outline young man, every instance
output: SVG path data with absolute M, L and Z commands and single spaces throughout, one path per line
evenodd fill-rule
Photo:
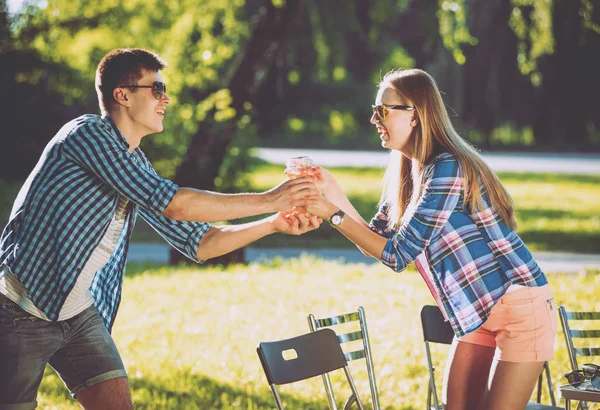
M 192 260 L 200 261 L 227 253 L 272 233 L 300 234 L 318 227 L 321 221 L 313 216 L 276 214 L 260 221 L 242 225 L 211 226 L 209 222 L 287 210 L 313 203 L 319 194 L 311 178 L 290 180 L 264 193 L 231 195 L 182 188 L 158 176 L 139 147 L 142 137 L 163 130 L 162 122 L 170 102 L 160 71 L 166 64 L 154 53 L 140 49 L 118 49 L 107 54 L 98 65 L 95 84 L 103 116 L 85 115 L 66 124 L 50 142 L 16 198 L 9 221 L 0 239 L 0 410 L 35 408 L 37 392 L 47 363 L 57 371 L 75 398 L 87 409 L 132 409 L 126 372 L 110 334 L 120 300 L 129 239 L 138 214 L 157 230 L 169 243 Z

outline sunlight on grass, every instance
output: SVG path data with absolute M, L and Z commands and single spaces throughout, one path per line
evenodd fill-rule
M 385 409 L 420 409 L 425 407 L 427 376 L 419 315 L 421 305 L 434 303 L 418 274 L 411 270 L 399 275 L 380 265 L 346 265 L 305 257 L 284 262 L 276 261 L 268 265 L 235 265 L 224 270 L 218 267 L 154 268 L 126 278 L 124 296 L 113 334 L 129 373 L 136 409 L 273 409 L 274 403 L 255 350 L 257 342 L 291 337 L 308 332 L 307 313 L 323 316 L 351 311 L 360 305 L 365 306 L 381 400 Z M 600 274 L 591 272 L 577 275 L 553 275 L 549 277 L 558 305 L 565 304 L 571 309 L 600 310 L 597 294 L 600 284 Z M 320 378 L 282 387 L 283 397 L 291 409 L 327 409 Z M 68 396 L 59 379 L 52 375 L 44 379 L 39 396 L 40 408 L 67 408 Z M 568 366 L 563 336 L 557 335 L 557 358 L 551 365 L 555 387 L 563 382 L 561 378 Z M 368 398 L 368 382 L 362 361 L 351 362 L 351 369 L 364 399 Z M 341 382 L 342 374 L 334 374 L 338 402 L 344 400 L 349 393 Z M 447 349 L 443 346 L 433 350 L 442 362 Z

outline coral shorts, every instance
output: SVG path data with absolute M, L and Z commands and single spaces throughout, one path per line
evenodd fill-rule
M 538 287 L 512 286 L 493 308 L 489 317 L 480 328 L 458 339 L 461 342 L 469 343 L 491 347 L 496 349 L 494 359 L 509 362 L 538 362 L 552 360 L 554 356 L 554 344 L 556 332 L 557 316 L 557 309 L 548 285 Z

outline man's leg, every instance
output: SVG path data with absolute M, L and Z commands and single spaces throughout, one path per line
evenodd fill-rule
M 64 321 L 66 329 L 65 334 L 66 344 L 53 355 L 49 363 L 61 377 L 73 395 L 85 409 L 131 409 L 132 407 L 126 372 L 118 351 L 110 334 L 106 328 L 94 306 L 91 306 L 83 312 L 71 319 Z
M 15 303 L 3 295 L 0 295 L 0 409 L 34 409 L 37 405 L 37 394 L 43 375 L 45 367 L 52 355 L 62 345 L 62 328 L 59 323 L 46 321 L 32 316 L 23 310 Z
M 76 398 L 85 410 L 102 410 L 106 409 L 123 410 L 128 410 L 133 409 L 128 381 L 127 377 L 121 377 L 104 381 L 93 385 L 84 389 L 77 393 Z
M 487 382 L 491 366 L 495 351 L 495 348 L 487 346 L 458 341 L 455 339 L 452 344 L 444 377 L 443 394 L 442 400 L 446 410 L 473 410 L 478 409 L 484 398 L 487 388 Z

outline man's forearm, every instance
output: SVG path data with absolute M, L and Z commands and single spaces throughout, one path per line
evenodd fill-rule
M 198 259 L 204 260 L 216 257 L 230 252 L 234 250 L 245 246 L 263 237 L 275 232 L 269 218 L 241 225 L 221 226 L 212 227 L 201 240 L 197 252 Z
M 199 190 L 188 188 L 179 188 L 168 207 L 165 210 L 163 214 L 171 219 L 192 221 L 207 222 L 221 221 L 234 219 L 268 213 L 276 211 L 274 204 L 264 193 L 225 194 Z

